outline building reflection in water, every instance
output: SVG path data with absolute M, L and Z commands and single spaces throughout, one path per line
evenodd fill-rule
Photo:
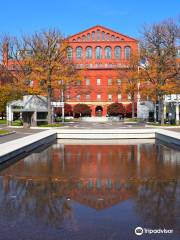
M 132 200 L 134 208 L 134 215 L 142 218 L 144 222 L 154 226 L 171 227 L 175 228 L 178 224 L 179 206 L 179 198 L 178 191 L 180 191 L 178 177 L 180 155 L 178 151 L 169 148 L 158 144 L 117 145 L 67 145 L 56 143 L 40 153 L 34 153 L 11 166 L 1 172 L 0 182 L 1 186 L 0 191 L 0 209 L 1 215 L 7 218 L 11 218 L 19 216 L 24 217 L 28 216 L 33 217 L 49 225 L 58 226 L 66 220 L 73 221 L 73 202 L 77 202 L 82 205 L 98 210 L 104 210 L 128 200 Z

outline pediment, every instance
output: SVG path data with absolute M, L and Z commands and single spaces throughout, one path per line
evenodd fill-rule
M 83 31 L 68 37 L 68 41 L 73 42 L 79 42 L 96 41 L 133 41 L 137 42 L 137 40 L 133 38 L 120 33 L 107 28 L 99 25 L 90 28 Z

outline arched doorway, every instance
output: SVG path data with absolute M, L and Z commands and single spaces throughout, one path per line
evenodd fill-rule
M 102 106 L 98 106 L 95 108 L 95 112 L 96 116 L 101 117 L 103 112 L 103 110 Z

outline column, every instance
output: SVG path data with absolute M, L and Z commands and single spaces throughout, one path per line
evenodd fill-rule
M 156 102 L 155 101 L 154 112 L 154 122 L 156 122 L 157 118 L 156 106 Z
M 167 107 L 165 102 L 164 104 L 164 110 L 163 108 L 164 119 L 166 119 L 166 109 Z
M 176 108 L 176 125 L 179 125 L 179 103 L 177 101 Z
M 91 106 L 92 111 L 91 114 L 92 117 L 96 116 L 95 110 L 96 106 L 92 105 Z
M 7 117 L 7 121 L 8 125 L 11 125 L 13 121 L 13 115 L 12 106 L 11 105 L 7 105 L 6 110 Z
M 103 107 L 103 112 L 102 116 L 106 117 L 107 113 L 107 106 L 105 105 L 101 106 Z

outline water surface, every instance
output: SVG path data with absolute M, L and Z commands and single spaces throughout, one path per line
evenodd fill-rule
M 136 141 L 130 142 L 128 140 L 129 145 L 125 144 L 104 144 L 101 142 L 94 144 L 86 142 L 86 144 L 65 144 L 56 142 L 49 147 L 39 153 L 33 153 L 0 172 L 0 240 L 80 240 L 158 239 L 179 239 L 180 213 L 180 186 L 179 182 L 180 158 L 180 152 L 159 143 L 154 144 L 150 143 L 136 144 Z M 134 234 L 134 229 L 138 226 L 155 229 L 164 228 L 175 230 L 173 234 L 159 234 L 153 235 L 145 234 L 139 237 Z

